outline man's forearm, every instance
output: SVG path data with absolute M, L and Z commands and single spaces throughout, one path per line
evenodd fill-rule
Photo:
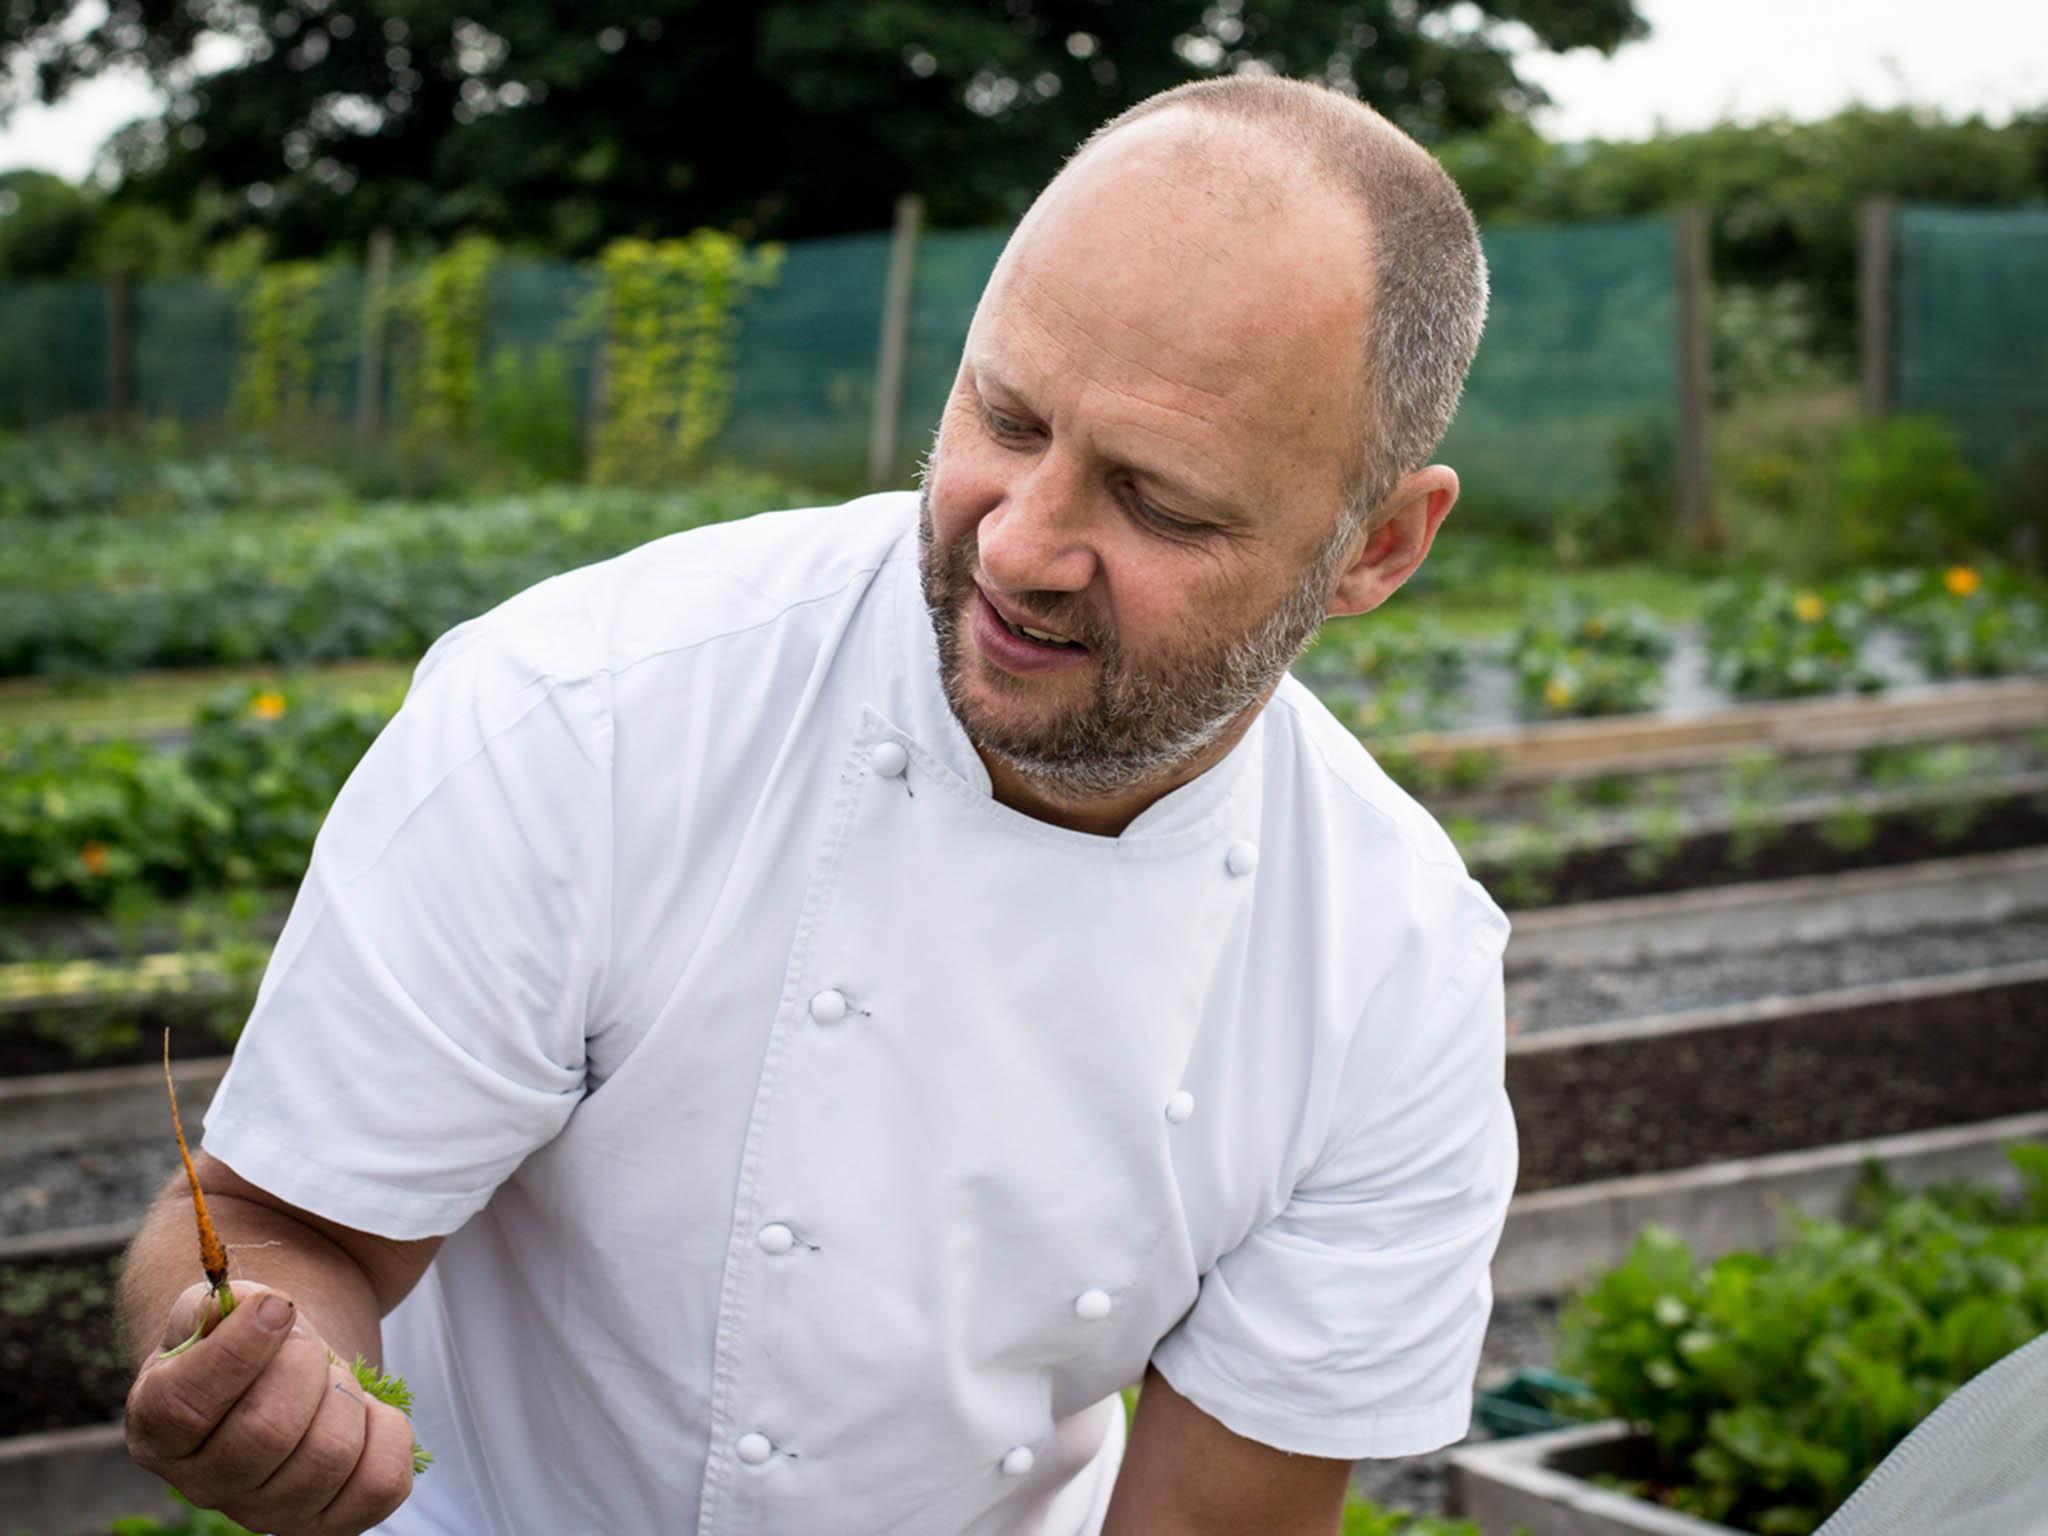
M 360 1353 L 373 1364 L 381 1364 L 380 1313 L 372 1282 L 355 1260 L 327 1237 L 274 1208 L 230 1195 L 208 1192 L 206 1208 L 228 1255 L 231 1279 L 258 1281 L 293 1297 L 301 1317 L 345 1363 Z M 131 1358 L 137 1367 L 159 1346 L 170 1306 L 185 1289 L 203 1279 L 188 1184 L 179 1175 L 158 1195 L 128 1252 L 120 1284 L 120 1310 Z

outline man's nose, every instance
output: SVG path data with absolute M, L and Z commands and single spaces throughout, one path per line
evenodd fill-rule
M 1042 455 L 1027 473 L 1013 479 L 997 507 L 982 517 L 977 532 L 981 568 L 988 581 L 1005 592 L 1083 591 L 1094 579 L 1098 560 L 1092 543 L 1094 514 L 1085 481 L 1055 448 Z

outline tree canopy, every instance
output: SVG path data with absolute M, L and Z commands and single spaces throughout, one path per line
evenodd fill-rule
M 76 0 L 12 0 L 0 9 L 0 51 L 33 60 L 32 89 L 46 100 L 113 66 L 139 66 L 167 92 L 166 111 L 121 133 L 108 150 L 123 199 L 186 212 L 210 197 L 227 222 L 265 225 L 283 254 L 310 254 L 382 225 L 435 242 L 469 228 L 577 256 L 611 237 L 721 225 L 749 238 L 789 238 L 884 227 L 897 193 L 920 192 L 934 223 L 964 227 L 1012 220 L 1087 131 L 1137 99 L 1192 77 L 1260 69 L 1324 81 L 1361 96 L 1427 143 L 1523 117 L 1545 97 L 1514 68 L 1519 47 L 1612 49 L 1645 29 L 1630 0 L 783 0 L 738 5 L 676 0 L 503 0 L 487 8 L 435 0 L 110 0 L 103 13 Z

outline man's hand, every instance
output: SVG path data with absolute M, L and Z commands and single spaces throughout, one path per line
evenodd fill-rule
M 216 1509 L 252 1529 L 282 1536 L 355 1536 L 387 1518 L 411 1494 L 414 1436 L 406 1415 L 365 1395 L 351 1372 L 302 1319 L 290 1297 L 253 1282 L 232 1282 L 238 1305 L 223 1321 L 205 1284 L 194 1284 L 175 1301 L 165 1324 L 162 1348 L 144 1363 L 126 1399 L 126 1435 L 131 1457 L 200 1507 Z

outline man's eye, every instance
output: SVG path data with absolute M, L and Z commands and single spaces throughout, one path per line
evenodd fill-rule
M 1005 417 L 1001 416 L 984 406 L 981 413 L 984 423 L 999 436 L 1017 436 L 1024 435 L 1029 431 L 1022 424 Z
M 1131 496 L 1131 504 L 1142 519 L 1164 534 L 1184 538 L 1197 537 L 1207 531 L 1205 527 L 1189 523 L 1161 512 L 1151 506 L 1140 496 L 1133 492 Z

